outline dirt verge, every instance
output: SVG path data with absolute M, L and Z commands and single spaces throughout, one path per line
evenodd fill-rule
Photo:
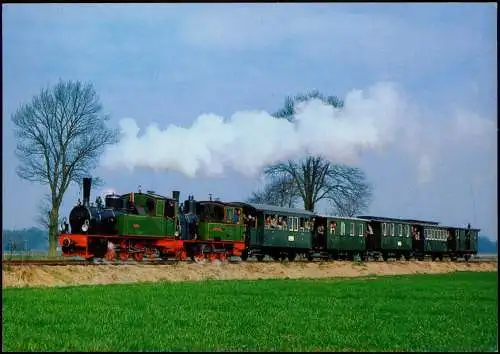
M 427 273 L 445 273 L 459 271 L 489 271 L 496 272 L 498 268 L 497 262 L 473 262 L 469 263 L 437 262 L 373 262 L 363 263 L 339 262 L 299 262 L 289 263 L 267 262 L 249 262 L 237 264 L 200 264 L 181 263 L 174 265 L 133 265 L 67 266 L 19 266 L 3 267 L 3 287 L 40 287 L 140 282 L 141 281 L 176 281 L 218 279 L 222 280 L 235 279 L 260 279 L 283 278 L 295 279 L 300 278 L 319 278 L 352 277 L 376 275 L 389 275 Z

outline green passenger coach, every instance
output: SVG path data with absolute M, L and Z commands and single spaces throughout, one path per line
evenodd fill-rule
M 300 254 L 305 255 L 312 246 L 312 233 L 314 213 L 304 210 L 292 208 L 285 208 L 261 204 L 245 203 L 230 203 L 242 206 L 243 212 L 243 216 L 246 221 L 246 237 L 247 251 L 244 256 L 245 260 L 248 256 L 255 256 L 260 262 L 267 255 L 276 260 L 280 259 L 283 260 L 287 258 L 292 261 Z
M 365 242 L 366 220 L 358 218 L 340 217 L 334 216 L 316 215 L 313 235 L 313 249 L 309 254 L 307 259 L 311 260 L 318 257 L 322 258 L 347 259 L 364 258 L 365 254 Z
M 358 217 L 367 221 L 366 246 L 366 257 L 371 257 L 377 260 L 381 258 L 385 260 L 392 258 L 409 260 L 412 256 L 413 240 L 411 236 L 412 224 L 411 220 L 404 219 L 390 218 L 371 216 L 360 216 Z

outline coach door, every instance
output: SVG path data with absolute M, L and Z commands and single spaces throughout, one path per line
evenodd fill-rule
M 424 231 L 423 227 L 417 225 L 413 225 L 411 226 L 412 234 L 412 248 L 420 252 L 424 252 L 425 238 Z
M 367 222 L 366 239 L 366 246 L 367 250 L 371 250 L 370 251 L 379 249 L 381 238 L 381 223 L 370 222 L 368 224 Z
M 316 217 L 315 220 L 315 224 L 313 225 L 312 238 L 312 244 L 314 249 L 319 249 L 328 247 L 327 246 L 327 219 L 322 217 Z
M 448 251 L 455 251 L 457 248 L 457 240 L 455 232 L 453 229 L 448 229 L 446 230 L 447 234 L 447 243 Z

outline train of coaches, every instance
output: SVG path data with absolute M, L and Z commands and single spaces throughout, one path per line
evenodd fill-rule
M 354 218 L 323 215 L 304 210 L 240 202 L 222 202 L 217 200 L 197 201 L 190 195 L 183 203 L 179 202 L 180 192 L 174 191 L 171 198 L 151 192 L 132 192 L 122 195 L 106 195 L 104 203 L 99 196 L 94 203 L 90 204 L 91 178 L 85 178 L 83 182 L 83 203 L 79 203 L 70 211 L 69 222 L 66 218 L 60 226 L 59 242 L 64 256 L 79 256 L 87 259 L 104 258 L 110 261 L 134 259 L 139 262 L 146 258 L 156 258 L 185 260 L 190 259 L 199 262 L 237 256 L 244 260 L 254 255 L 261 262 L 266 255 L 276 260 L 295 260 L 298 255 L 311 261 L 318 258 L 328 259 L 375 260 L 392 258 L 409 260 L 429 257 L 435 260 L 469 258 L 477 253 L 478 229 L 468 227 L 444 226 L 438 222 L 370 216 L 359 216 Z

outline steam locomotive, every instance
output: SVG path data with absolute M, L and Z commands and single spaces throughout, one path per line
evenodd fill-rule
M 365 216 L 354 218 L 322 215 L 305 210 L 239 202 L 222 202 L 217 200 L 197 201 L 191 196 L 181 204 L 179 191 L 172 191 L 172 197 L 161 196 L 153 191 L 128 193 L 123 195 L 110 194 L 105 196 L 104 204 L 99 196 L 94 203 L 90 205 L 91 178 L 83 178 L 83 204 L 78 203 L 70 212 L 69 223 L 65 220 L 60 228 L 59 241 L 63 256 L 79 256 L 87 259 L 100 258 L 125 261 L 131 258 L 139 262 L 145 257 L 182 260 L 191 259 L 198 262 L 217 259 L 223 261 L 228 257 L 240 257 L 243 261 L 253 256 L 262 261 L 266 255 L 276 260 L 294 260 L 299 255 L 311 261 L 316 258 L 337 259 L 387 260 L 391 258 L 410 260 L 414 258 L 422 260 L 426 257 L 441 261 L 445 257 L 455 260 L 462 258 L 468 259 L 477 252 L 478 228 L 444 226 L 432 221 Z

